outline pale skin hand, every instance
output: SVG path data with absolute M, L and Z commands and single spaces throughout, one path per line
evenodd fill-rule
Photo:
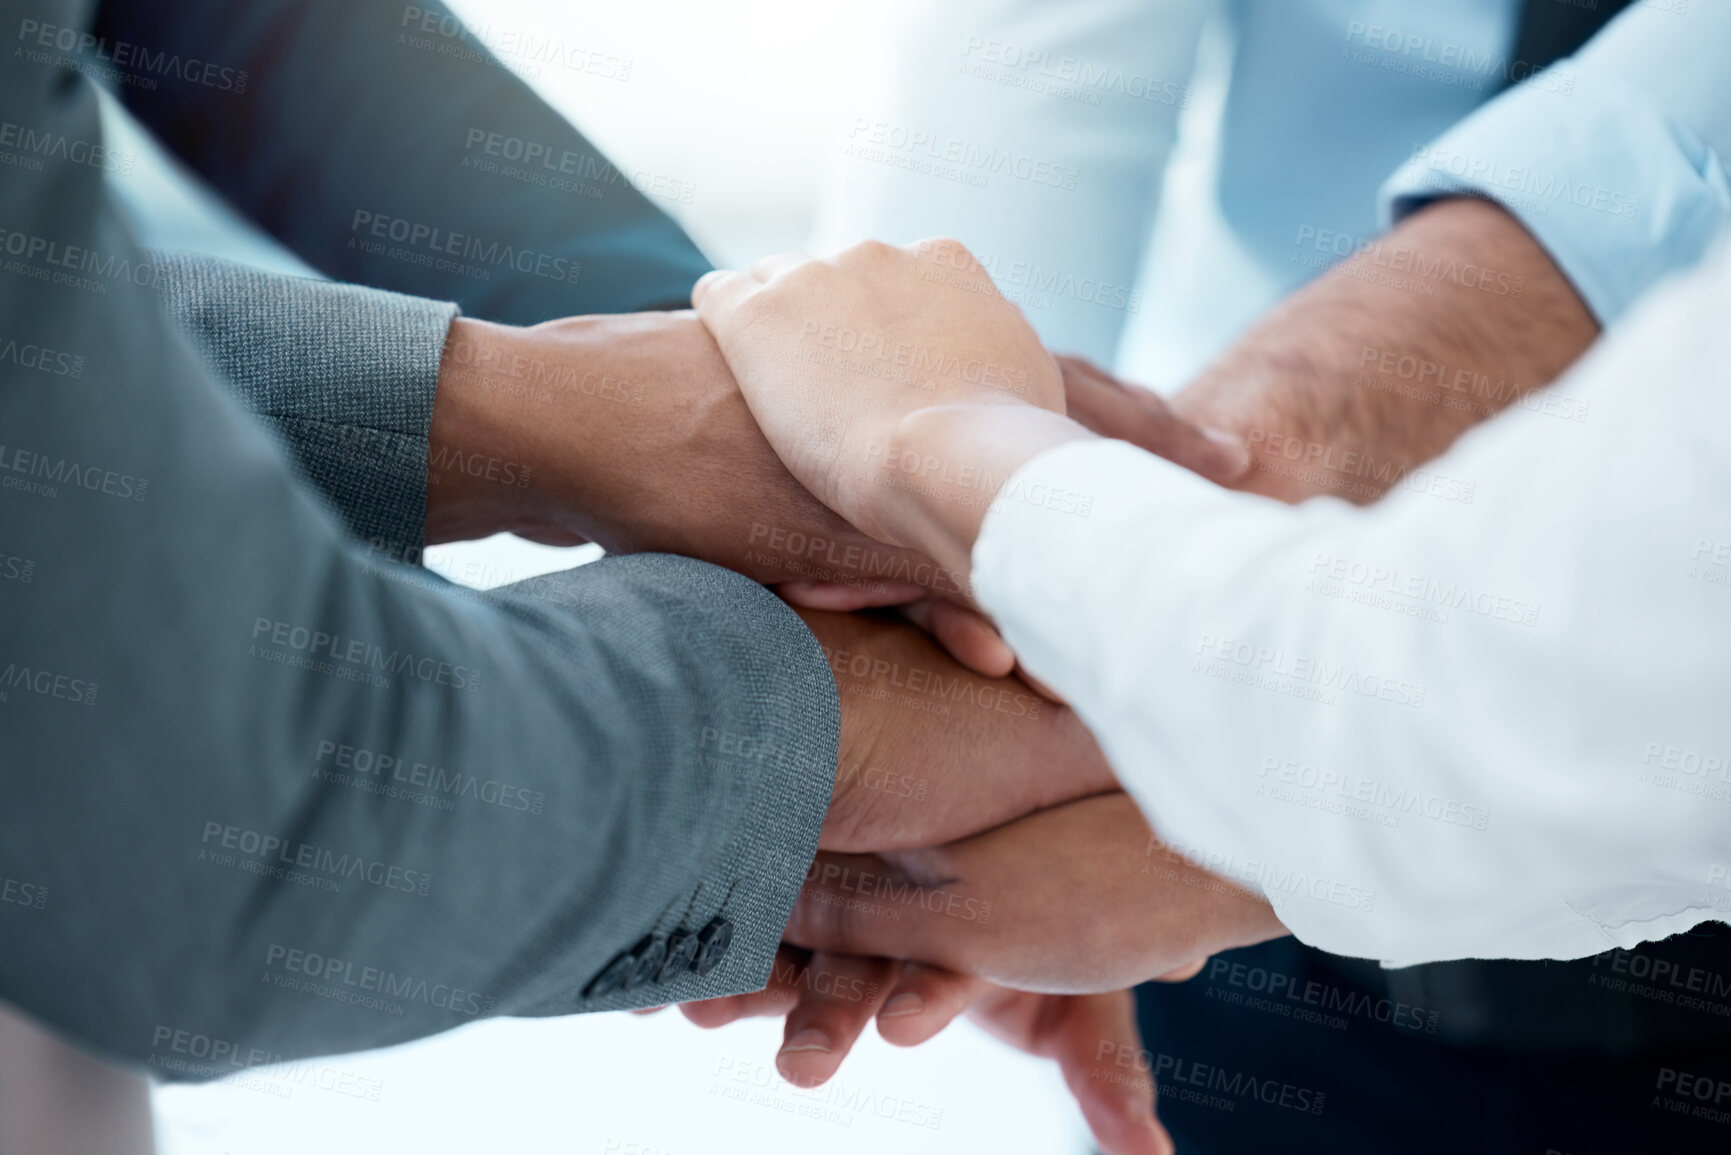
M 935 255 L 947 270 L 967 269 L 973 262 L 958 242 L 941 240 L 901 248 L 868 241 L 824 262 L 797 253 L 767 258 L 748 273 L 713 272 L 699 282 L 692 296 L 701 317 L 717 339 L 764 434 L 789 471 L 825 504 L 878 541 L 923 551 L 947 571 L 967 574 L 971 544 L 992 498 L 1012 470 L 1045 448 L 1093 435 L 1065 417 L 1062 372 L 1015 307 L 1005 300 L 978 266 L 974 277 L 921 278 L 921 261 Z
M 1489 202 L 1460 199 L 1440 201 L 1404 219 L 1373 254 L 1355 256 L 1286 301 L 1175 401 L 1172 408 L 1190 425 L 1238 432 L 1256 455 L 1256 468 L 1236 486 L 1293 501 L 1324 491 L 1360 501 L 1372 501 L 1385 488 L 1372 473 L 1282 469 L 1290 440 L 1299 439 L 1305 459 L 1344 460 L 1347 453 L 1380 455 L 1394 477 L 1442 452 L 1463 430 L 1553 380 L 1597 335 L 1597 325 L 1558 267 L 1514 219 Z M 901 457 L 952 463 L 949 476 L 1004 478 L 1047 448 L 1102 432 L 1157 448 L 1144 423 L 1099 374 L 1067 364 L 1063 379 L 1081 422 L 1060 417 L 1044 392 L 1017 405 L 961 383 L 940 381 L 923 405 L 913 392 L 856 375 L 842 409 L 812 396 L 826 385 L 791 371 L 802 332 L 847 326 L 841 307 L 864 309 L 855 327 L 874 323 L 887 343 L 976 323 L 1021 357 L 1027 342 L 1007 339 L 1022 321 L 1013 308 L 987 292 L 928 285 L 908 275 L 915 251 L 876 246 L 869 254 L 820 264 L 788 256 L 746 275 L 716 275 L 699 286 L 698 309 L 739 371 L 752 410 L 783 410 L 769 436 L 779 456 L 807 461 L 793 471 L 827 503 L 880 540 L 915 547 L 964 575 L 988 503 L 977 500 L 981 486 L 927 486 L 918 492 L 884 486 L 847 453 L 815 452 L 800 423 L 801 408 L 826 403 L 830 429 L 844 416 L 881 438 Z M 1376 283 L 1378 255 L 1401 252 L 1413 267 L 1440 261 L 1491 271 L 1472 284 L 1433 277 L 1424 295 Z M 1398 388 L 1372 388 L 1362 374 L 1407 357 L 1436 379 L 1415 400 Z
M 914 459 L 915 470 L 905 471 L 895 442 L 899 420 L 922 409 L 960 405 L 1063 412 L 1063 387 L 1059 368 L 1015 307 L 1006 302 L 986 276 L 956 242 L 934 241 L 904 248 L 866 241 L 827 261 L 790 253 L 764 258 L 748 273 L 712 272 L 699 281 L 692 295 L 700 315 L 716 337 L 764 434 L 791 473 L 825 504 L 881 542 L 895 539 L 894 528 L 875 521 L 886 479 L 928 484 L 943 464 Z M 963 273 L 940 282 L 921 278 L 922 260 L 930 256 Z
M 1148 390 L 1126 388 L 1104 371 L 1081 358 L 1060 354 L 1054 356 L 1063 376 L 1070 416 L 1092 431 L 1129 442 L 1174 462 L 1217 484 L 1231 488 L 1247 480 L 1252 467 L 1252 457 L 1238 434 L 1196 426 L 1180 418 L 1166 401 Z M 995 630 L 978 614 L 941 598 L 924 598 L 903 608 L 907 617 L 931 633 L 969 667 L 988 674 L 1008 673 L 1015 668 L 1014 656 Z M 870 606 L 870 592 L 827 583 L 802 583 L 780 587 L 783 597 L 797 605 L 844 611 Z M 1057 700 L 1047 688 L 1034 683 L 1043 694 Z

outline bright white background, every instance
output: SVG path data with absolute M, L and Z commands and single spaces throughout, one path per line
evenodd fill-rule
M 604 1016 L 485 1023 L 397 1049 L 256 1072 L 241 1083 L 158 1089 L 155 1098 L 163 1155 L 265 1155 L 510 1152 L 521 1155 L 627 1152 L 642 1155 L 784 1151 L 861 1155 L 894 1152 L 1066 1153 L 1087 1150 L 1085 1134 L 1054 1069 L 1001 1047 L 966 1023 L 913 1052 L 887 1047 L 870 1031 L 833 1085 L 815 1092 L 794 1092 L 772 1070 L 780 1023 L 757 1021 L 706 1034 L 668 1011 L 654 1017 Z M 670 207 L 714 259 L 727 265 L 804 244 L 823 166 L 839 145 L 837 135 L 894 56 L 890 35 L 897 3 L 826 0 L 456 0 L 457 11 L 498 35 L 533 31 L 633 61 L 628 83 L 546 68 L 534 84 L 628 172 L 642 170 L 696 184 L 691 204 Z M 455 581 L 489 587 L 589 559 L 594 550 L 559 551 L 504 538 L 430 551 L 428 565 Z M 140 170 L 128 190 L 154 242 L 206 248 L 206 209 L 158 171 Z

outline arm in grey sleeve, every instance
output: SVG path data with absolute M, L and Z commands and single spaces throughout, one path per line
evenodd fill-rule
M 221 384 L 279 435 L 304 475 L 337 508 L 350 532 L 395 557 L 415 557 L 422 542 L 426 500 L 428 439 L 443 345 L 457 306 L 364 287 L 270 273 L 214 258 L 188 254 L 152 253 L 157 284 L 174 320 Z
M 503 323 L 530 324 L 561 316 L 681 307 L 709 263 L 663 209 L 669 201 L 689 204 L 696 187 L 678 174 L 640 177 L 659 194 L 659 207 L 493 52 L 553 77 L 572 65 L 603 82 L 629 80 L 633 62 L 598 43 L 519 35 L 491 20 L 472 30 L 436 0 L 407 4 L 389 0 L 107 0 L 97 8 L 95 49 L 82 62 L 123 78 L 117 94 L 135 116 L 230 203 L 311 265 L 334 278 L 459 303 L 469 315 Z M 163 69 L 164 58 L 210 65 L 189 79 Z M 533 179 L 514 179 L 514 161 L 527 141 Z
M 90 1048 L 179 1077 L 208 1077 L 270 1059 L 391 1044 L 496 1014 L 545 1015 L 716 997 L 761 986 L 817 836 L 834 775 L 839 714 L 821 649 L 792 613 L 755 583 L 702 563 L 656 555 L 610 560 L 489 596 L 465 594 L 416 569 L 368 563 L 326 508 L 294 475 L 279 445 L 224 392 L 163 307 L 152 263 L 128 233 L 95 168 L 59 160 L 0 182 L 0 316 L 17 355 L 0 356 L 0 936 L 0 997 Z M 92 86 L 48 52 L 15 61 L 0 80 L 10 118 L 73 140 L 99 140 Z M 592 981 L 651 932 L 699 927 L 726 917 L 736 936 L 711 970 L 658 969 L 647 986 L 598 995 Z M 76 4 L 59 3 L 27 19 L 75 26 Z

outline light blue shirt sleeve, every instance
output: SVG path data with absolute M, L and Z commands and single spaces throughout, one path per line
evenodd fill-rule
M 1498 97 L 1411 156 L 1380 190 L 1379 209 L 1385 226 L 1439 197 L 1470 195 L 1493 199 L 1518 218 L 1559 264 L 1601 322 L 1611 323 L 1660 279 L 1696 263 L 1731 218 L 1731 185 L 1724 158 L 1731 154 L 1731 71 L 1723 66 L 1731 47 L 1731 4 L 1723 0 L 1669 0 L 1665 5 L 1633 5 L 1579 53 Z

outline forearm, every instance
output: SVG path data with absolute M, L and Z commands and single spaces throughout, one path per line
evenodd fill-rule
M 955 596 L 963 581 L 922 554 L 873 542 L 849 526 L 793 480 L 765 440 L 711 336 L 691 312 L 574 317 L 522 328 L 458 319 L 443 350 L 429 451 L 427 533 L 436 542 L 507 530 L 550 543 L 593 540 L 612 552 L 667 551 L 714 562 L 766 583 L 803 579 L 835 581 L 870 590 L 903 584 L 912 598 L 922 589 Z
M 32 343 L 83 358 L 79 378 L 24 380 L 10 367 L 0 397 L 0 503 L 10 543 L 35 579 L 8 581 L 0 622 L 0 876 L 31 885 L 32 905 L 0 901 L 0 997 L 102 1053 L 172 1060 L 174 1039 L 201 1035 L 244 1057 L 344 1050 L 429 1034 L 487 1012 L 545 1014 L 659 1001 L 649 990 L 585 999 L 589 977 L 663 918 L 707 918 L 727 903 L 741 940 L 711 975 L 670 976 L 685 998 L 760 984 L 818 833 L 834 770 L 838 708 L 821 653 L 793 614 L 764 589 L 714 568 L 672 557 L 608 561 L 489 598 L 461 597 L 436 578 L 366 559 L 278 448 L 192 350 L 94 169 L 58 160 L 28 180 L 0 182 L 0 217 L 18 237 L 55 238 L 21 258 L 33 275 L 0 279 L 0 309 Z M 24 64 L 0 74 L 0 102 L 23 122 L 70 141 L 97 139 L 97 98 L 89 81 L 54 65 Z M 411 991 L 399 1015 L 308 996 L 288 952 L 352 964 L 346 975 L 389 974 Z M 335 392 L 298 398 L 337 421 L 369 370 L 343 371 L 412 338 L 387 326 L 362 350 L 303 348 L 292 316 L 278 316 L 282 350 L 331 353 Z M 248 367 L 270 391 L 295 376 L 260 347 Z M 713 734 L 753 736 L 761 758 L 718 756 Z M 88 279 L 67 272 L 68 254 L 89 256 Z M 426 352 L 436 363 L 442 319 Z
M 1584 352 L 1598 334 L 1597 323 L 1556 265 L 1517 221 L 1488 201 L 1459 199 L 1439 202 L 1407 218 L 1372 250 L 1351 257 L 1275 309 L 1172 402 L 1189 421 L 1242 433 L 1253 452 L 1255 467 L 1239 488 L 1293 502 L 1324 493 L 1362 504 L 1374 501 L 1413 469 L 1443 453 L 1466 429 L 1516 403 L 1549 408 L 1568 419 L 1574 407 L 1533 397 Z M 1411 270 L 1437 269 L 1437 275 L 1418 279 Z

